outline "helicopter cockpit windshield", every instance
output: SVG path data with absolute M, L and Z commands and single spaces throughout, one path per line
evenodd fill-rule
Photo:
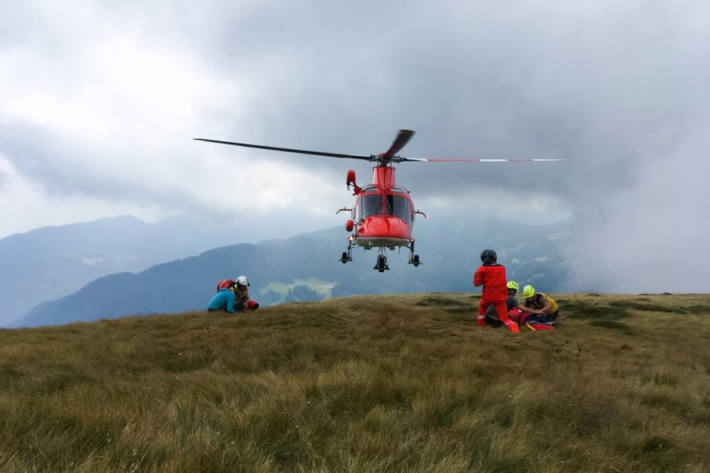
M 358 213 L 360 219 L 375 215 L 389 215 L 397 217 L 408 223 L 411 223 L 412 217 L 409 201 L 404 195 L 389 194 L 385 195 L 379 194 L 365 194 L 360 198 Z
M 382 208 L 382 194 L 368 194 L 362 196 L 360 200 L 360 209 L 359 216 L 364 219 L 366 217 L 374 215 L 380 215 L 383 213 Z
M 390 194 L 385 196 L 385 213 L 388 215 L 392 215 L 401 219 L 405 222 L 410 223 L 411 219 L 411 212 L 408 199 L 403 196 Z

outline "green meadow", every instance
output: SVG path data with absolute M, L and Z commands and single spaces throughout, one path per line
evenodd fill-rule
M 194 313 L 139 317 L 21 330 L 0 330 L 0 472 L 488 472 L 605 472 L 708 472 L 710 465 L 710 295 L 647 295 L 553 294 L 561 308 L 561 323 L 556 331 L 512 333 L 505 330 L 475 326 L 476 296 L 436 293 L 330 299 L 322 302 L 284 304 L 241 315 Z

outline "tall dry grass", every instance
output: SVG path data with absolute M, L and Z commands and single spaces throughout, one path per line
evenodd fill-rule
M 502 329 L 478 328 L 474 322 L 475 298 L 462 294 L 423 294 L 351 298 L 279 306 L 240 316 L 198 313 L 130 318 L 64 326 L 0 332 L 0 472 L 466 472 L 710 472 L 710 296 L 661 296 L 559 295 L 563 319 L 558 331 L 512 334 Z

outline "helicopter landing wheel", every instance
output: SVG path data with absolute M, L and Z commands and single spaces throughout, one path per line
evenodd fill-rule
M 382 254 L 377 257 L 377 261 L 376 264 L 373 269 L 374 269 L 382 273 L 386 270 L 390 270 L 387 264 L 387 259 L 385 255 Z
M 410 247 L 409 245 L 410 253 L 410 257 L 408 263 L 413 265 L 417 268 L 421 263 L 420 258 L 418 254 L 414 254 L 414 242 L 412 241 Z
M 347 252 L 342 252 L 342 254 L 340 260 L 343 264 L 346 264 L 349 260 Z

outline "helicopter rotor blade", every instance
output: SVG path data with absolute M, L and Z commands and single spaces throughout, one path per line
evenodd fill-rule
M 510 158 L 506 159 L 492 158 L 411 158 L 396 156 L 392 161 L 399 162 L 413 161 L 418 162 L 544 162 L 567 161 L 563 158 Z
M 261 149 L 295 153 L 322 156 L 340 158 L 361 159 L 371 161 L 377 159 L 372 156 L 356 155 L 324 152 L 317 151 L 286 148 L 260 145 L 234 142 L 202 138 L 194 138 L 194 140 L 230 145 L 238 146 Z
M 397 136 L 388 150 L 380 155 L 382 159 L 386 161 L 392 159 L 396 153 L 404 147 L 414 134 L 414 131 L 410 130 L 400 130 Z
M 371 161 L 378 161 L 382 164 L 386 164 L 390 162 L 394 162 L 398 163 L 403 162 L 544 162 L 567 161 L 563 158 L 509 158 L 505 159 L 493 158 L 411 158 L 395 155 L 398 151 L 404 147 L 414 134 L 413 130 L 400 130 L 397 136 L 388 150 L 384 153 L 377 155 L 356 155 L 279 147 L 252 144 L 202 138 L 193 138 L 195 140 L 214 143 L 277 151 L 340 158 L 357 159 Z
M 493 158 L 474 158 L 468 159 L 446 158 L 430 158 L 425 161 L 432 162 L 546 162 L 563 161 L 566 159 L 558 158 L 509 158 L 505 159 Z

